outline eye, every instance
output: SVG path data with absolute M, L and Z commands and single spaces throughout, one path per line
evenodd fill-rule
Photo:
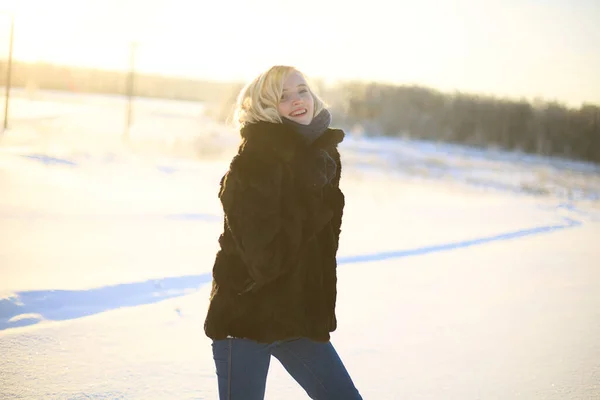
M 304 93 L 308 93 L 308 89 L 302 88 L 304 89 L 300 89 L 299 93 L 303 94 Z
M 287 95 L 284 93 L 283 93 L 280 98 L 280 101 L 285 101 L 287 99 Z

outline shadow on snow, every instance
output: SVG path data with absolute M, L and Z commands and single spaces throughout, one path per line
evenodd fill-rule
M 119 308 L 136 306 L 153 303 L 167 299 L 192 293 L 211 281 L 211 272 L 199 275 L 172 277 L 133 283 L 128 283 L 85 290 L 47 290 L 18 292 L 7 298 L 0 299 L 0 330 L 35 324 L 43 320 L 68 320 L 91 315 Z M 557 231 L 582 225 L 580 221 L 564 217 L 563 223 L 532 228 L 469 240 L 447 243 L 419 248 L 342 257 L 338 258 L 338 265 L 380 261 L 420 255 L 469 247 L 494 242 L 514 239 Z

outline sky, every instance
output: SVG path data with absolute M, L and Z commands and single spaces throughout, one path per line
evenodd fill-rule
M 404 1 L 373 0 L 355 3 L 335 0 L 252 0 L 193 1 L 185 0 L 11 0 L 0 0 L 0 10 L 16 13 L 14 57 L 18 59 L 122 69 L 128 69 L 130 42 L 137 41 L 136 68 L 143 71 L 219 80 L 248 80 L 272 64 L 293 64 L 309 76 L 332 82 L 349 79 L 371 80 L 403 84 L 419 84 L 447 91 L 459 91 L 517 98 L 555 100 L 577 107 L 584 102 L 600 103 L 600 2 L 593 0 L 526 0 L 452 1 L 436 0 Z M 8 46 L 8 16 L 0 11 L 0 57 L 4 59 Z

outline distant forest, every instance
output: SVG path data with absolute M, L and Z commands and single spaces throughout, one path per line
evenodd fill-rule
M 338 117 L 338 123 L 348 126 L 361 125 L 365 127 L 365 131 L 388 136 L 398 136 L 469 145 L 484 148 L 496 148 L 600 163 L 600 106 L 586 103 L 579 108 L 570 108 L 559 103 L 539 101 L 535 103 L 462 93 L 443 93 L 429 88 L 414 86 L 396 86 L 381 84 L 357 83 L 350 82 L 339 86 L 331 94 L 330 106 Z
M 127 95 L 129 81 L 129 72 L 115 71 L 57 65 L 46 63 L 30 63 L 13 61 L 12 71 L 11 86 L 33 90 L 40 89 L 87 93 L 114 94 Z M 205 102 L 220 98 L 224 93 L 228 93 L 235 84 L 227 82 L 216 82 L 166 76 L 145 74 L 136 72 L 133 79 L 133 91 L 135 96 L 173 99 Z M 0 84 L 3 88 L 6 83 L 6 75 L 7 61 L 0 61 Z
M 594 162 L 600 164 L 600 105 L 586 104 L 578 108 L 571 108 L 556 102 L 514 100 L 464 93 L 444 93 L 427 87 L 361 82 L 344 82 L 332 88 L 326 88 L 316 82 L 320 93 L 332 110 L 335 125 L 345 128 L 362 128 L 367 134 L 405 137 L 469 145 L 484 148 L 497 148 Z M 128 72 L 123 72 L 61 66 L 43 63 L 30 63 L 14 62 L 11 86 L 32 89 L 46 89 L 88 93 L 127 94 Z M 214 82 L 156 75 L 136 74 L 134 78 L 134 94 L 138 96 L 207 102 L 212 115 L 223 121 L 228 118 L 236 95 L 241 86 L 240 82 Z M 6 62 L 0 62 L 0 81 L 4 87 L 6 75 Z

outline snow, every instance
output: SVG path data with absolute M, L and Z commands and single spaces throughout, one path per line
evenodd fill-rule
M 350 132 L 341 149 L 345 162 L 342 183 L 347 201 L 339 257 L 337 313 L 340 327 L 331 337 L 364 399 L 600 399 L 600 278 L 598 238 L 600 233 L 599 171 L 595 165 L 412 141 L 357 137 Z M 223 221 L 215 190 L 237 143 L 237 134 L 204 116 L 201 104 L 137 99 L 130 143 L 121 142 L 125 101 L 116 97 L 72 95 L 48 92 L 29 97 L 21 92 L 10 108 L 17 116 L 0 145 L 0 399 L 217 399 L 216 382 L 210 344 L 202 329 L 209 293 L 210 273 Z M 266 399 L 303 399 L 308 397 L 275 360 L 268 376 Z M 524 183 L 543 190 L 522 189 Z

